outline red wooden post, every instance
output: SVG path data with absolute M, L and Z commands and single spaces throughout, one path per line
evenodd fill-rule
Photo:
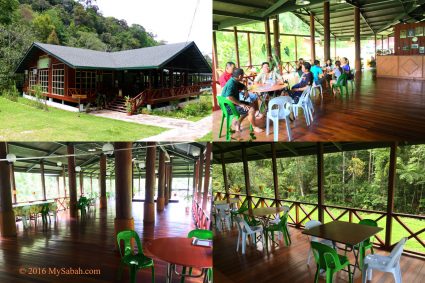
M 387 205 L 386 218 L 385 241 L 385 248 L 390 251 L 391 246 L 392 224 L 393 213 L 394 207 L 394 198 L 396 170 L 397 160 L 396 161 L 397 155 L 397 149 L 398 143 L 394 142 L 391 146 L 390 151 L 389 171 L 388 180 L 388 188 Z
M 311 11 L 310 14 L 310 43 L 311 55 L 311 59 L 312 63 L 314 61 L 316 57 L 315 42 L 315 24 L 314 15 Z
M 100 165 L 99 163 L 100 169 L 99 179 L 100 199 L 100 208 L 102 209 L 106 209 L 107 207 L 106 187 L 106 162 L 107 164 L 106 156 L 105 154 L 101 154 L 100 157 Z M 92 182 L 92 178 L 91 176 L 91 180 Z
M 67 151 L 68 155 L 72 155 L 73 156 L 68 156 L 68 172 L 70 203 L 70 217 L 72 218 L 76 218 L 78 214 L 77 205 L 77 197 L 76 184 L 75 167 L 75 163 L 74 150 L 74 146 L 70 144 L 68 145 L 67 146 Z
M 15 216 L 12 205 L 12 200 L 10 178 L 10 167 L 7 161 L 0 161 L 0 235 L 4 237 L 16 236 L 16 227 Z M 0 142 L 0 159 L 6 159 L 7 151 L 7 144 L 4 142 Z
M 238 41 L 237 28 L 238 27 L 234 26 L 234 40 L 235 44 L 236 60 L 236 65 L 239 69 L 240 67 L 240 63 L 239 48 Z
M 210 176 L 210 164 L 211 159 L 212 143 L 210 142 L 208 142 L 206 146 L 205 163 L 204 186 L 203 197 L 202 208 L 205 210 L 207 208 L 208 202 L 209 186 Z
M 267 56 L 267 60 L 270 62 L 272 59 L 271 40 L 270 35 L 270 27 L 269 18 L 266 18 L 265 21 L 265 30 L 266 44 Z
M 327 0 L 325 3 L 324 1 L 324 58 L 325 60 L 330 59 L 330 4 Z
M 251 43 L 250 32 L 247 32 L 247 38 L 248 48 L 248 52 L 249 66 L 253 65 L 252 64 L 252 58 Z
M 318 213 L 319 221 L 323 223 L 324 221 L 324 200 L 325 196 L 324 191 L 324 151 L 323 143 L 317 143 L 317 171 L 318 177 L 317 181 L 318 183 Z
M 45 180 L 44 163 L 42 159 L 40 161 L 41 184 L 43 197 L 43 200 L 46 200 L 46 191 Z
M 361 72 L 361 43 L 360 32 L 361 34 L 360 27 L 360 8 L 356 7 L 354 7 L 354 27 L 355 47 L 355 66 L 356 72 Z
M 146 222 L 151 223 L 155 222 L 155 205 L 154 201 L 155 185 L 156 174 L 155 173 L 156 149 L 156 142 L 147 142 L 148 147 L 146 153 L 146 167 L 145 188 L 145 192 L 144 213 L 144 217 L 143 221 Z

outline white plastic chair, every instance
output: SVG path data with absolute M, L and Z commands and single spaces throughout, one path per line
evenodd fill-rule
M 21 214 L 24 229 L 28 228 L 28 225 L 29 227 L 31 223 L 30 218 L 30 206 L 24 206 L 21 211 L 22 211 L 22 216 Z M 28 224 L 29 222 L 29 226 Z
M 225 205 L 218 205 L 216 206 L 217 214 L 217 219 L 216 221 L 218 230 L 221 231 L 222 231 L 224 227 L 227 227 L 228 230 L 230 230 L 231 224 L 231 218 L 229 210 L 229 205 L 227 204 Z
M 301 108 L 303 109 L 307 125 L 308 126 L 311 124 L 312 116 L 309 105 L 309 99 L 310 101 L 309 95 L 311 91 L 311 86 L 308 86 L 303 92 L 298 101 L 299 102 L 295 104 L 293 100 L 293 110 L 295 118 L 299 117 L 298 116 L 298 109 Z
M 311 92 L 312 92 L 313 96 L 316 96 L 316 89 L 317 87 L 320 91 L 321 98 L 323 98 L 323 91 L 322 86 L 321 84 L 317 85 L 316 84 L 314 80 L 313 83 L 313 84 Z
M 330 240 L 322 239 L 312 236 L 310 238 L 310 236 L 308 237 L 311 243 L 312 241 L 317 242 L 324 244 L 333 248 L 335 248 L 333 243 Z M 322 224 L 320 221 L 316 220 L 311 220 L 305 223 L 305 229 L 307 229 L 307 230 L 317 226 L 322 225 Z M 311 256 L 313 253 L 311 247 L 311 245 L 308 254 L 307 265 L 309 265 L 311 257 Z
M 292 108 L 292 99 L 288 96 L 282 96 L 271 99 L 269 102 L 268 107 L 266 126 L 266 135 L 269 135 L 270 129 L 270 121 L 274 122 L 273 123 L 274 141 L 278 142 L 279 120 L 285 120 L 288 137 L 288 141 L 291 141 L 292 137 L 291 134 L 291 130 L 289 120 L 289 116 L 291 112 Z
M 49 209 L 49 215 L 53 215 L 55 222 L 57 221 L 57 213 L 58 209 L 57 204 L 55 201 L 54 203 L 50 204 Z
M 261 226 L 249 226 L 244 219 L 243 219 L 238 216 L 235 217 L 238 228 L 238 236 L 236 252 L 237 251 L 239 250 L 239 246 L 241 243 L 242 247 L 242 254 L 245 254 L 246 248 L 246 242 L 248 234 L 251 238 L 251 243 L 254 239 L 254 244 L 256 244 L 257 237 L 257 233 L 259 233 L 260 240 L 262 244 L 264 250 L 265 245 L 264 244 L 264 240 L 263 227 Z
M 351 70 L 352 78 L 353 79 L 348 79 L 347 82 L 348 84 L 350 81 L 351 85 L 351 89 L 353 90 L 355 85 L 354 81 L 355 83 L 356 70 L 354 69 Z
M 408 239 L 403 237 L 392 250 L 389 256 L 384 256 L 376 254 L 365 256 L 364 263 L 362 281 L 364 283 L 368 280 L 372 280 L 372 269 L 378 270 L 384 272 L 388 272 L 393 274 L 396 283 L 402 283 L 402 277 L 400 267 L 400 260 L 403 249 L 405 244 Z

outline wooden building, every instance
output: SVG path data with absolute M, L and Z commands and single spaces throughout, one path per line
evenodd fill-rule
M 44 95 L 53 101 L 74 104 L 78 103 L 99 102 L 99 97 L 103 97 L 105 103 L 110 105 L 117 100 L 122 101 L 125 96 L 130 96 L 135 112 L 139 106 L 161 103 L 199 95 L 203 86 L 210 84 L 211 68 L 194 42 L 170 44 L 116 52 L 105 52 L 64 46 L 36 43 L 32 44 L 16 69 L 16 73 L 25 73 L 25 79 L 23 93 L 32 94 L 35 85 L 40 85 Z

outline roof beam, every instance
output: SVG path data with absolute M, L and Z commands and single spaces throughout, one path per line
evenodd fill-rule
M 250 8 L 263 9 L 266 7 L 257 4 L 251 3 L 246 3 L 246 1 L 230 0 L 214 0 L 214 2 L 220 2 L 220 3 L 236 5 L 245 7 Z
M 268 15 L 274 12 L 274 11 L 282 6 L 290 0 L 278 0 L 277 2 L 265 10 L 262 14 L 263 17 L 270 16 Z
M 224 11 L 213 10 L 213 14 L 223 16 L 234 18 L 250 20 L 263 21 L 263 18 L 258 16 L 253 15 L 249 15 L 237 13 L 230 12 Z
M 379 29 L 376 33 L 379 33 L 384 31 L 392 26 L 396 24 L 402 19 L 407 16 L 411 13 L 418 8 L 412 3 L 410 7 L 406 10 L 405 9 L 405 13 L 403 13 L 398 16 L 386 25 Z M 422 5 L 425 3 L 425 0 L 418 0 L 417 3 L 417 4 Z
M 64 146 L 60 145 L 59 146 L 54 149 L 54 150 L 47 154 L 49 155 L 46 156 L 51 156 L 55 154 L 55 153 Z M 28 173 L 29 172 L 34 168 L 35 168 L 36 164 L 33 165 L 29 168 L 28 168 L 26 172 Z

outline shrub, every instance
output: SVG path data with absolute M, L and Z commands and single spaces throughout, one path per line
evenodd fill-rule
M 18 101 L 19 93 L 15 85 L 13 83 L 12 86 L 7 90 L 5 90 L 3 94 L 5 98 L 6 98 L 12 101 L 16 102 Z
M 46 111 L 48 111 L 47 102 L 46 98 L 43 94 L 42 89 L 40 85 L 36 85 L 33 87 L 35 100 L 33 101 L 33 105 L 35 108 L 42 109 Z

